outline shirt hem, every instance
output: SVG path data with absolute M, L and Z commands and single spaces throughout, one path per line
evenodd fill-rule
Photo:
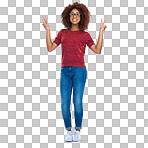
M 90 49 L 92 45 L 95 45 L 95 43 L 92 43 L 88 45 L 88 46 Z
M 68 66 L 81 67 L 86 67 L 85 63 L 79 65 L 73 64 L 61 64 L 61 67 Z
M 59 43 L 55 41 L 52 41 L 57 44 L 58 47 L 60 43 Z

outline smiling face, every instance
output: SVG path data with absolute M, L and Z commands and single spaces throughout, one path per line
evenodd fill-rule
M 76 14 L 75 15 L 71 15 L 70 18 L 71 23 L 74 25 L 78 25 L 80 21 L 80 15 L 77 14 L 81 13 L 76 9 L 74 7 L 73 11 L 72 9 L 70 13 L 72 14 Z

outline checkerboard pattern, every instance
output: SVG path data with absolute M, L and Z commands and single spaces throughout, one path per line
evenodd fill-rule
M 54 40 L 59 30 L 64 28 L 60 16 L 64 8 L 76 1 L 58 0 L 54 1 L 26 0 L 1 0 L 0 3 L 0 148 L 73 148 L 83 147 L 88 148 L 148 148 L 148 0 L 83 0 L 78 2 L 85 4 L 91 13 L 90 21 L 88 31 L 96 44 L 98 39 L 101 18 L 106 19 L 106 23 L 107 27 L 104 36 L 102 51 L 100 55 L 96 54 L 87 47 L 86 48 L 85 61 L 88 73 L 83 100 L 83 124 L 81 132 L 81 143 L 64 143 L 64 139 L 66 135 L 66 131 L 64 127 L 64 123 L 61 112 L 60 87 L 61 51 L 61 43 L 53 52 L 47 52 L 46 41 L 46 32 L 42 24 L 43 21 L 42 16 L 48 16 L 48 21 L 51 31 L 51 39 Z M 75 126 L 74 109 L 73 102 L 71 105 L 73 131 Z

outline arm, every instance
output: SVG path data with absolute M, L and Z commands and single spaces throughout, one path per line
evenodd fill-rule
M 101 54 L 102 47 L 103 39 L 103 34 L 100 30 L 99 32 L 99 36 L 97 44 L 95 47 L 97 51 L 98 54 Z
M 46 42 L 47 48 L 50 53 L 52 51 L 58 46 L 54 43 L 52 43 L 50 33 L 50 28 L 48 22 L 48 20 L 45 15 L 45 19 L 42 15 L 44 21 L 42 25 L 43 25 L 46 31 Z
M 105 20 L 102 24 L 102 18 L 101 20 L 101 24 L 99 33 L 99 37 L 98 40 L 97 45 L 92 45 L 90 48 L 91 50 L 98 54 L 101 54 L 102 46 L 103 40 L 103 36 L 104 32 L 107 27 L 105 24 L 104 26 Z
M 47 30 L 46 33 L 46 43 L 48 51 L 49 52 L 53 51 L 57 46 L 57 44 L 53 43 L 52 43 L 51 39 L 50 30 Z

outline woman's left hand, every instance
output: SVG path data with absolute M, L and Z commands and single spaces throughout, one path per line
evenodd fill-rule
M 103 23 L 102 23 L 102 19 L 101 17 L 101 22 L 100 29 L 101 33 L 104 33 L 106 28 L 108 27 L 104 24 L 105 23 L 105 19 Z

